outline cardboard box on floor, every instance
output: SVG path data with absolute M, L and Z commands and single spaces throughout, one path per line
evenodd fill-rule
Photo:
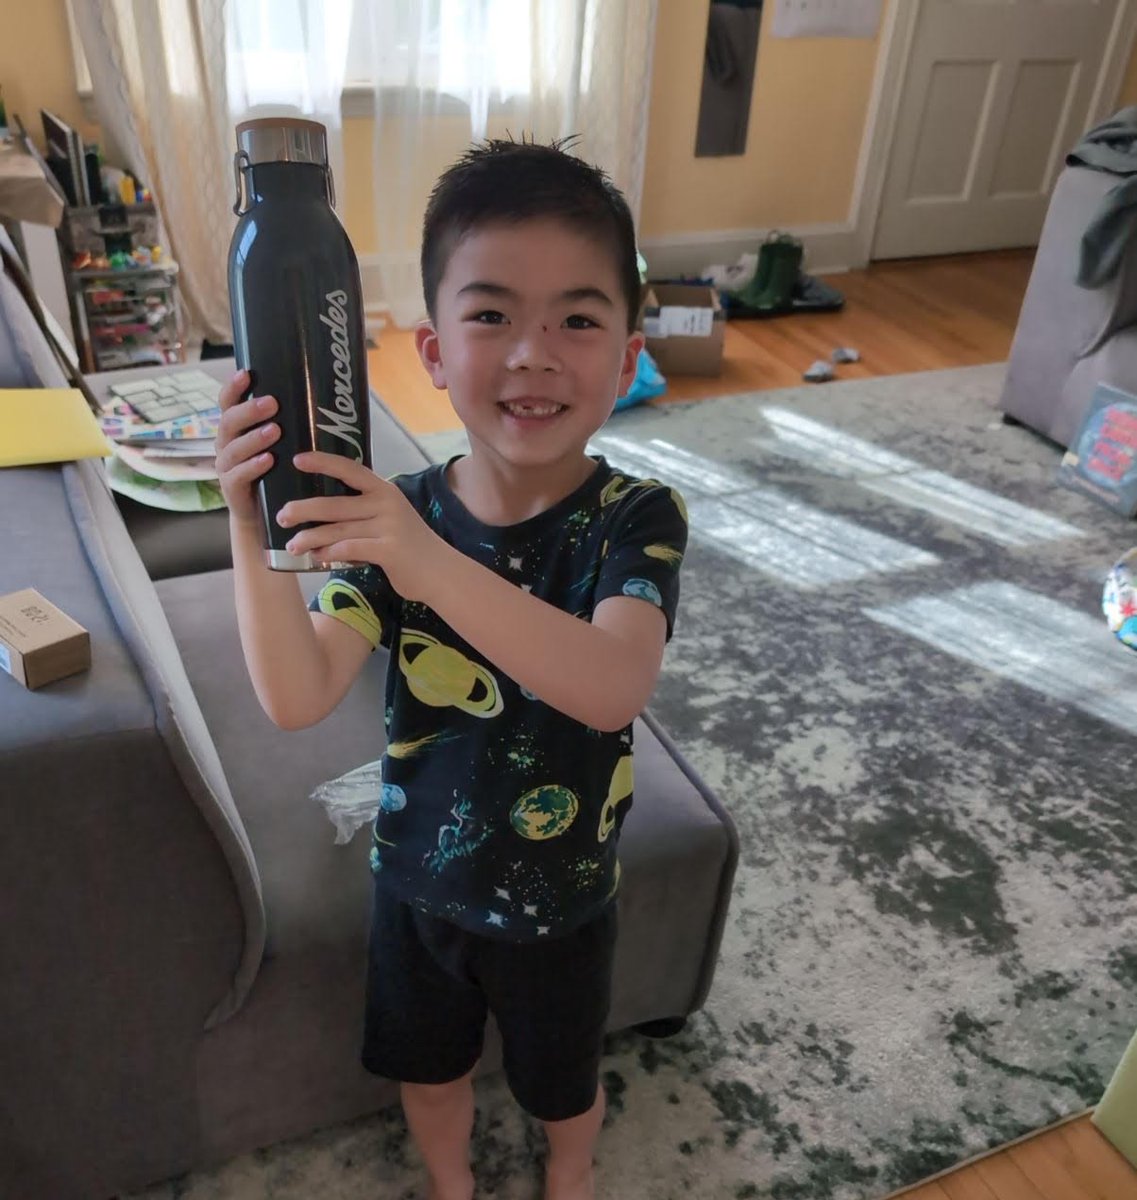
M 725 321 L 715 288 L 704 285 L 660 283 L 648 282 L 639 320 L 646 337 L 646 347 L 664 375 L 719 375 L 722 367 Z

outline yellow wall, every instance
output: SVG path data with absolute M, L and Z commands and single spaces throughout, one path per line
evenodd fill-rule
M 43 149 L 40 109 L 45 107 L 76 128 L 86 140 L 98 140 L 98 128 L 85 118 L 77 89 L 63 0 L 37 0 L 33 4 L 20 0 L 0 0 L 0 82 L 10 121 L 13 113 L 19 115 L 36 144 Z
M 773 6 L 766 5 L 745 155 L 723 158 L 695 158 L 694 151 L 709 0 L 659 0 L 640 235 L 650 239 L 685 232 L 838 222 L 847 219 L 878 49 L 878 39 L 774 39 L 769 30 Z M 361 254 L 378 250 L 373 217 L 373 188 L 369 161 L 373 122 L 369 117 L 344 120 L 346 176 L 343 209 L 345 224 Z M 433 143 L 449 145 L 450 152 L 431 157 L 442 163 L 456 157 L 464 146 L 463 121 L 438 122 L 438 128 L 422 133 Z M 424 204 L 432 181 L 423 178 L 406 184 Z M 400 134 L 395 121 L 390 136 L 392 170 L 398 160 L 395 150 Z M 406 246 L 414 246 L 418 229 L 408 228 Z
M 774 39 L 769 30 L 774 5 L 768 3 L 761 33 L 746 155 L 726 158 L 694 158 L 694 145 L 709 0 L 659 0 L 640 236 L 655 239 L 673 234 L 845 221 L 847 217 L 880 40 Z M 39 108 L 50 108 L 94 141 L 99 129 L 85 119 L 75 85 L 63 0 L 0 0 L 0 69 L 0 83 L 9 112 L 18 113 L 41 144 Z M 376 252 L 371 118 L 349 118 L 344 122 L 346 168 L 342 207 L 347 227 L 361 254 Z M 463 146 L 462 121 L 440 121 L 432 134 L 453 158 Z M 1117 105 L 1137 103 L 1137 46 L 1135 47 Z M 411 209 L 426 197 L 431 179 L 396 183 L 413 191 Z M 390 129 L 390 160 L 394 165 L 399 129 Z M 417 238 L 414 222 L 407 223 L 408 246 Z
M 694 151 L 709 0 L 659 0 L 640 235 L 651 239 L 677 233 L 842 221 L 847 219 L 878 49 L 877 39 L 775 39 L 770 32 L 774 4 L 765 5 L 745 155 L 720 158 L 695 158 Z

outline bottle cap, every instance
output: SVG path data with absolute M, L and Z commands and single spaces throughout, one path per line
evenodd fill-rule
M 326 127 L 320 123 L 304 119 L 285 117 L 264 117 L 241 122 L 235 127 L 238 149 L 234 157 L 234 178 L 237 198 L 232 210 L 240 217 L 247 211 L 249 198 L 245 175 L 246 169 L 260 163 L 291 162 L 318 165 L 326 173 L 329 202 L 335 206 L 334 186 L 329 166 Z
M 283 161 L 315 164 L 326 168 L 329 164 L 326 127 L 320 123 L 304 119 L 284 117 L 268 117 L 244 121 L 235 126 L 238 149 L 247 165 L 255 165 L 259 163 Z

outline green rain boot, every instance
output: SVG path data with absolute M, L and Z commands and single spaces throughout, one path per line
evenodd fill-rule
M 750 302 L 752 307 L 760 311 L 772 313 L 787 311 L 791 308 L 793 294 L 799 278 L 804 254 L 803 246 L 800 240 L 784 233 L 774 244 L 774 260 L 769 277 L 763 290 L 755 295 Z
M 775 232 L 771 232 L 759 249 L 755 274 L 739 291 L 728 293 L 742 304 L 749 304 L 748 297 L 759 295 L 767 287 L 777 252 L 776 248 L 779 235 Z
M 730 293 L 731 297 L 746 308 L 763 311 L 775 311 L 789 306 L 800 268 L 802 253 L 801 242 L 791 235 L 772 231 L 761 246 L 755 277 L 737 292 Z

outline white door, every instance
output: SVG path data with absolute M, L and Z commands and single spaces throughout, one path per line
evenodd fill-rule
M 1119 0 L 921 0 L 912 39 L 872 251 L 873 259 L 975 251 L 1037 244 L 1052 186 L 1069 150 L 1084 132 L 1119 11 Z

